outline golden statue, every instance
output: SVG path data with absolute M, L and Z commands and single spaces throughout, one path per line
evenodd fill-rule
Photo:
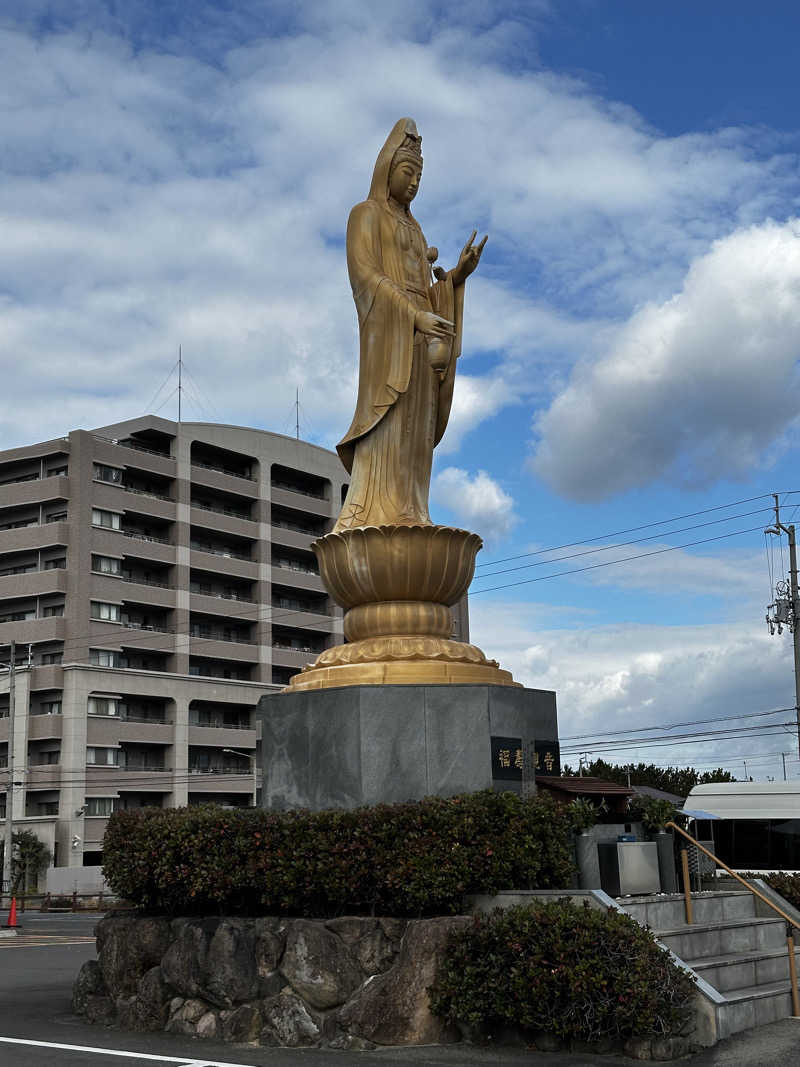
M 352 479 L 335 532 L 356 527 L 391 524 L 429 524 L 428 499 L 433 450 L 445 431 L 452 401 L 456 362 L 461 346 L 464 284 L 479 262 L 486 238 L 474 248 L 474 231 L 453 271 L 438 270 L 434 283 L 431 270 L 439 252 L 429 246 L 409 207 L 418 190 L 422 171 L 421 139 L 412 120 L 402 118 L 395 126 L 377 158 L 368 199 L 352 209 L 347 230 L 347 257 L 349 274 L 358 315 L 360 338 L 360 368 L 357 406 L 351 425 L 337 450 Z
M 357 405 L 351 426 L 337 448 L 352 481 L 334 531 L 313 543 L 326 589 L 345 610 L 344 629 L 348 643 L 327 649 L 290 682 L 289 690 L 332 687 L 354 684 L 474 683 L 514 685 L 513 679 L 475 646 L 452 640 L 452 606 L 467 592 L 481 539 L 468 531 L 433 525 L 427 510 L 433 451 L 445 431 L 451 408 L 456 362 L 461 350 L 464 284 L 478 265 L 487 237 L 476 246 L 474 231 L 451 272 L 433 266 L 438 258 L 410 210 L 422 173 L 421 138 L 412 119 L 398 120 L 377 158 L 368 199 L 352 208 L 347 230 L 348 269 L 359 321 L 360 363 Z

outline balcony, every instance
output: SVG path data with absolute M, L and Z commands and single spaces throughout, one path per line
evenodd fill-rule
M 4 553 L 29 550 L 67 544 L 68 530 L 67 521 L 41 524 L 38 521 L 28 526 L 0 530 L 0 550 Z
M 50 641 L 64 641 L 66 621 L 64 617 L 48 617 L 19 621 L 12 621 L 5 623 L 0 623 L 0 645 L 7 644 L 12 638 L 19 644 Z
M 54 764 L 44 764 L 29 766 L 28 773 L 26 776 L 26 785 L 28 789 L 35 789 L 58 788 L 60 784 L 61 774 L 61 766 L 58 762 Z
M 300 512 L 306 512 L 317 516 L 329 518 L 331 514 L 331 507 L 330 502 L 322 496 L 305 492 L 281 483 L 272 482 L 271 495 L 271 504 L 282 506 Z
M 244 642 L 236 642 L 222 638 L 208 638 L 191 635 L 190 640 L 190 656 L 197 657 L 215 659 L 221 662 L 230 661 L 230 666 L 235 666 L 240 664 L 248 666 L 255 664 L 258 659 L 258 645 L 252 641 Z
M 122 483 L 95 478 L 92 485 L 92 504 L 96 507 L 114 510 L 128 510 L 149 516 L 170 520 L 174 520 L 176 505 L 171 497 L 155 492 L 148 492 L 130 487 Z
M 257 521 L 239 516 L 226 515 L 209 509 L 198 509 L 196 504 L 192 503 L 191 521 L 193 530 L 197 530 L 202 537 L 202 530 L 212 531 L 216 534 L 229 535 L 242 538 L 255 538 L 258 533 Z
M 28 739 L 32 741 L 41 739 L 45 740 L 61 738 L 63 733 L 63 716 L 59 714 L 46 714 L 44 715 L 29 715 L 28 720 Z
M 27 479 L 22 483 L 15 483 L 0 485 L 0 507 L 13 506 L 59 500 L 66 501 L 69 496 L 69 481 L 67 476 L 61 475 L 52 477 Z
M 33 569 L 14 575 L 6 575 L 0 576 L 0 599 L 5 599 L 17 596 L 34 596 L 56 592 L 67 593 L 67 573 L 65 569 L 51 569 L 43 570 Z

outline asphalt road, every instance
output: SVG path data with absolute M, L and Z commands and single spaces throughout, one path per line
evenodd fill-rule
M 71 984 L 82 962 L 95 956 L 92 934 L 96 915 L 42 915 L 34 912 L 21 917 L 20 933 L 14 938 L 0 938 L 0 1067 L 157 1067 L 170 1064 L 185 1067 L 318 1067 L 325 1065 L 369 1067 L 390 1064 L 473 1067 L 526 1064 L 530 1067 L 631 1067 L 636 1062 L 623 1057 L 576 1054 L 546 1054 L 515 1049 L 482 1049 L 460 1046 L 378 1050 L 374 1052 L 352 1053 L 324 1050 L 233 1047 L 212 1041 L 200 1042 L 168 1034 L 132 1034 L 89 1026 L 70 1013 Z M 800 1067 L 800 1020 L 787 1020 L 749 1032 L 680 1063 L 694 1067 Z

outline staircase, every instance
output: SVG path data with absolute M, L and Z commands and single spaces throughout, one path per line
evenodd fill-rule
M 778 917 L 759 917 L 756 912 L 756 898 L 749 892 L 742 890 L 692 894 L 693 925 L 686 925 L 684 897 L 679 894 L 618 898 L 616 904 L 639 923 L 650 928 L 661 943 L 698 977 L 698 991 L 704 1003 L 702 1012 L 709 1031 L 702 1042 L 709 1044 L 740 1031 L 792 1016 L 785 920 Z

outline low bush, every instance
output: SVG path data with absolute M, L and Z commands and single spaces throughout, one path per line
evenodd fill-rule
M 447 1020 L 473 1026 L 511 1024 L 556 1035 L 562 1039 L 591 1041 L 678 1033 L 689 1014 L 695 980 L 677 966 L 656 943 L 653 934 L 622 913 L 611 910 L 604 912 L 561 901 L 522 906 L 476 918 L 474 925 L 452 937 L 445 960 L 430 991 L 432 1010 Z
M 792 873 L 776 871 L 768 874 L 757 874 L 747 877 L 755 877 L 762 878 L 764 882 L 777 892 L 790 904 L 794 907 L 800 909 L 800 875 Z
M 230 810 L 211 806 L 117 812 L 110 818 L 104 842 L 104 875 L 114 893 L 149 911 L 170 914 L 197 914 L 215 910 L 232 914 L 276 914 L 332 916 L 343 912 L 416 916 L 457 912 L 464 893 L 490 893 L 501 889 L 562 888 L 568 885 L 573 871 L 570 814 L 546 798 L 525 800 L 514 794 L 486 791 L 449 798 L 428 798 L 420 802 L 329 811 L 272 813 L 253 809 Z

